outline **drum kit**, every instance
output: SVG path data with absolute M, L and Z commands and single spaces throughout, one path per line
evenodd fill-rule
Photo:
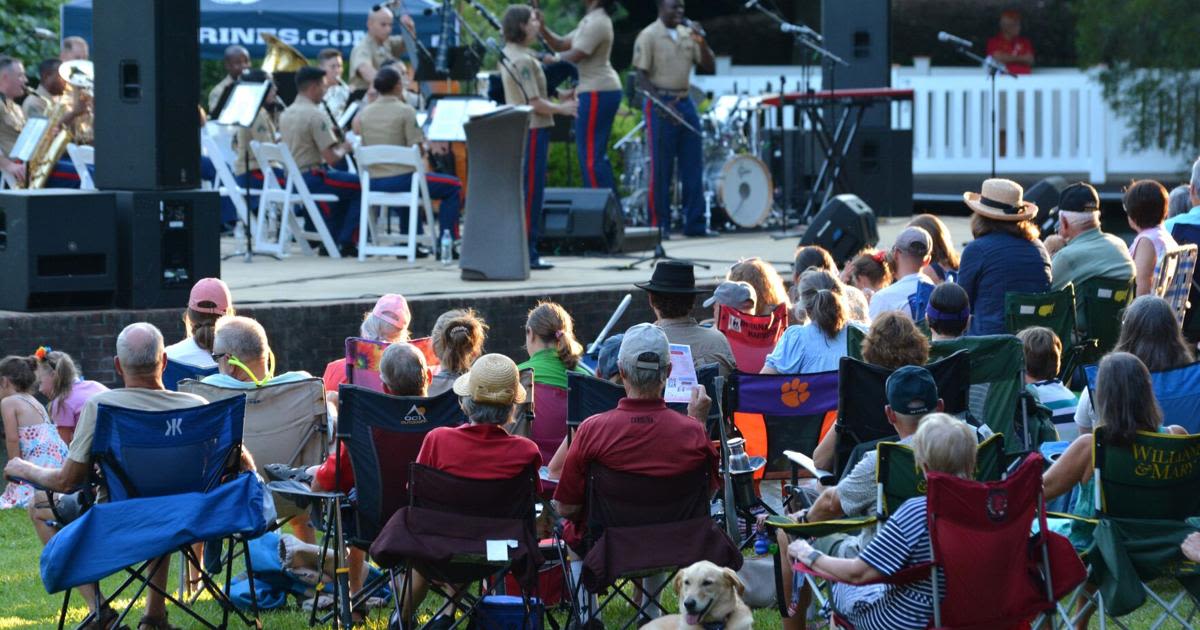
M 706 220 L 711 226 L 714 216 L 724 215 L 730 223 L 741 228 L 762 227 L 780 219 L 774 203 L 774 187 L 770 170 L 759 154 L 762 146 L 759 141 L 761 97 L 731 94 L 717 97 L 701 118 L 701 132 L 703 149 L 703 181 L 706 204 Z M 644 123 L 641 123 L 614 145 L 623 157 L 624 169 L 620 183 L 626 193 L 622 201 L 628 222 L 639 225 L 648 225 L 648 210 L 650 155 L 643 136 Z

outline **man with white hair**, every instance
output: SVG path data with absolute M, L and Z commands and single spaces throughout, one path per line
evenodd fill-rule
M 212 358 L 217 364 L 220 373 L 203 378 L 203 383 L 228 388 L 247 389 L 308 379 L 312 376 L 304 371 L 293 371 L 274 375 L 274 361 L 265 330 L 260 323 L 251 318 L 242 316 L 224 316 L 216 322 Z
M 58 469 L 41 467 L 19 458 L 8 461 L 4 471 L 5 476 L 18 477 L 57 492 L 70 493 L 85 482 L 92 467 L 90 453 L 96 426 L 97 408 L 101 404 L 142 411 L 165 411 L 203 406 L 208 401 L 194 394 L 165 390 L 161 376 L 167 361 L 162 334 L 154 325 L 143 322 L 128 325 L 117 337 L 117 355 L 114 360 L 115 371 L 123 380 L 125 387 L 104 392 L 90 399 L 81 412 L 64 466 Z M 164 597 L 151 588 L 147 595 L 146 611 L 138 628 L 168 628 Z M 44 492 L 35 495 L 34 508 L 31 513 L 36 528 L 44 543 L 54 532 L 45 522 L 58 518 L 50 510 Z M 161 564 L 151 581 L 165 592 L 170 561 Z M 94 606 L 95 596 L 92 590 L 85 599 L 89 606 Z M 110 622 L 111 609 L 106 609 L 101 615 Z
M 1195 225 L 1200 225 L 1200 157 L 1193 163 L 1190 180 L 1188 185 L 1190 210 L 1184 213 L 1166 220 L 1164 227 L 1170 233 L 1176 224 Z
M 1060 290 L 1071 282 L 1078 292 L 1081 283 L 1093 278 L 1103 278 L 1117 280 L 1131 280 L 1134 274 L 1134 265 L 1124 241 L 1100 230 L 1100 209 L 1098 193 L 1087 183 L 1079 182 L 1069 186 L 1062 191 L 1058 204 L 1059 234 L 1067 243 L 1052 259 L 1052 290 Z M 1077 320 L 1080 327 L 1086 324 L 1081 320 Z

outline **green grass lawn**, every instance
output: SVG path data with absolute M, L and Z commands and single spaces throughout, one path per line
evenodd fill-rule
M 38 561 L 41 547 L 24 512 L 20 510 L 2 510 L 0 514 L 0 630 L 54 628 L 62 596 L 46 594 L 39 576 Z M 264 628 L 285 630 L 307 628 L 308 614 L 293 608 L 284 610 L 264 612 L 262 618 Z M 1129 628 L 1148 628 L 1158 612 L 1148 605 L 1123 620 Z M 781 627 L 778 613 L 771 610 L 754 611 L 756 629 L 770 630 Z M 181 612 L 169 608 L 173 624 L 186 628 L 202 627 Z M 214 602 L 201 600 L 196 608 L 208 619 L 219 619 L 219 611 Z M 68 619 L 78 622 L 86 613 L 86 607 L 78 597 L 73 597 Z M 364 627 L 374 630 L 386 628 L 386 614 L 376 611 Z M 139 604 L 126 620 L 132 628 L 142 612 Z M 615 609 L 613 619 L 628 619 L 629 607 Z M 119 582 L 117 578 L 109 578 L 102 587 L 109 593 Z M 674 610 L 675 602 L 668 596 L 666 604 L 669 610 Z M 1161 591 L 1174 591 L 1173 585 L 1163 584 Z M 170 584 L 174 587 L 177 565 Z M 128 603 L 128 599 L 118 602 L 122 607 Z M 1172 628 L 1177 626 L 1169 623 L 1163 627 Z M 1094 619 L 1091 627 L 1099 627 Z

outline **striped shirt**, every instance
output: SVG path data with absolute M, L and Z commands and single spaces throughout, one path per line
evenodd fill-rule
M 876 584 L 858 586 L 838 583 L 833 586 L 833 606 L 858 630 L 921 630 L 929 625 L 933 610 L 931 580 L 927 578 L 904 585 Z M 909 566 L 925 563 L 931 560 L 930 542 L 926 516 L 926 498 L 921 496 L 905 501 L 882 527 L 869 545 L 864 549 L 859 558 L 883 574 L 890 576 Z
M 1078 430 L 1074 422 L 1078 398 L 1058 379 L 1052 379 L 1033 383 L 1032 386 L 1041 404 L 1052 411 L 1052 420 L 1059 434 L 1059 439 L 1069 441 L 1078 435 Z

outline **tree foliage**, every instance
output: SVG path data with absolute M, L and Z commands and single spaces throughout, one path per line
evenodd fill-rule
M 4 0 L 0 5 L 0 53 L 21 59 L 28 68 L 34 68 L 41 60 L 58 55 L 58 41 L 39 39 L 34 34 L 36 28 L 44 28 L 58 35 L 59 25 L 59 8 L 66 0 Z
M 1157 149 L 1167 151 L 1189 161 L 1200 151 L 1200 59 L 1196 53 L 1197 35 L 1200 31 L 1200 17 L 1195 0 L 1075 0 L 1074 7 L 1077 20 L 1077 47 L 1082 67 L 1098 66 L 1105 99 L 1117 114 L 1128 122 L 1132 131 L 1126 142 L 1136 150 Z

